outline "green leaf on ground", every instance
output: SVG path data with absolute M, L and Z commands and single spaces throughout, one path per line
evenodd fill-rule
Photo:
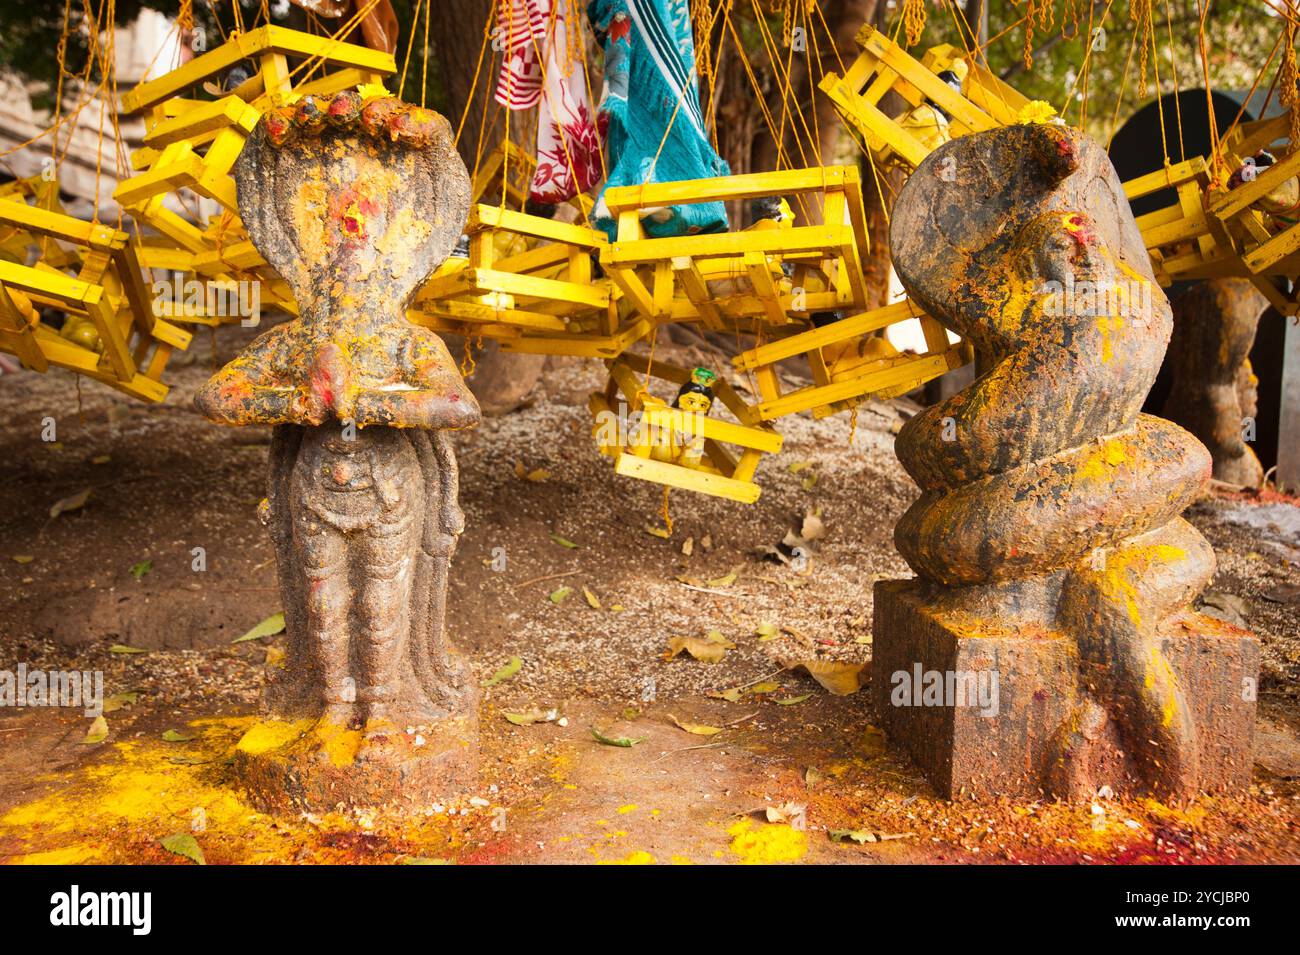
M 496 685 L 512 677 L 520 671 L 522 664 L 522 659 L 516 656 L 511 658 L 508 662 L 495 672 L 483 685 L 485 688 Z
M 160 845 L 169 852 L 186 858 L 199 865 L 205 865 L 206 861 L 202 850 L 192 834 L 186 833 L 178 833 L 164 837 L 160 841 Z
M 263 620 L 243 635 L 232 642 L 234 644 L 251 641 L 278 634 L 285 629 L 285 616 L 283 612 L 278 612 Z
M 630 748 L 642 742 L 644 742 L 645 738 L 613 737 L 606 736 L 594 727 L 591 727 L 591 732 L 596 741 L 604 745 L 626 748 Z
M 113 712 L 122 708 L 136 703 L 140 695 L 138 691 L 131 691 L 113 694 L 104 701 L 103 708 L 104 713 Z

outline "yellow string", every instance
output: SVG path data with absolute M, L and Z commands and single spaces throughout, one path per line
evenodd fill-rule
M 724 24 L 732 35 L 734 44 L 751 85 L 755 92 L 756 99 L 760 107 L 760 112 L 776 144 L 777 150 L 777 168 L 789 168 L 783 166 L 784 145 L 778 137 L 775 123 L 762 92 L 761 86 L 749 62 L 749 58 L 727 10 L 724 14 Z
M 1139 97 L 1145 97 L 1147 93 L 1147 71 L 1149 47 L 1153 44 L 1152 33 L 1153 29 L 1151 0 L 1131 0 L 1129 17 L 1134 26 L 1135 34 L 1139 36 Z
M 586 16 L 578 14 L 576 0 L 571 0 L 569 10 L 570 17 L 568 22 L 578 22 L 578 30 L 571 31 L 571 35 L 577 35 L 577 47 L 580 54 L 589 107 L 594 111 L 597 107 L 591 84 L 591 70 L 587 59 L 586 24 Z M 597 148 L 597 154 L 601 165 L 602 179 L 609 177 L 603 148 Z M 594 125 L 595 119 L 594 113 L 590 118 Z
M 417 0 L 411 23 L 411 28 L 403 63 L 403 67 L 397 93 L 399 99 L 403 98 L 405 83 L 411 60 L 415 35 L 415 28 L 422 8 L 426 0 Z
M 496 4 L 495 0 L 489 6 L 487 18 L 483 31 L 483 36 L 474 75 L 461 117 L 456 129 L 455 142 L 458 146 L 463 128 L 467 119 L 470 106 L 477 94 L 479 78 L 481 74 L 481 70 L 489 42 L 496 9 Z M 486 118 L 488 107 L 487 97 L 489 94 L 486 90 L 483 114 Z M 477 161 L 475 170 L 477 174 Z
M 474 340 L 467 334 L 464 339 L 464 356 L 460 367 L 460 371 L 463 378 L 467 378 L 473 375 L 476 369 L 476 361 L 474 355 L 474 350 L 481 347 L 482 336 L 477 336 Z
M 425 107 L 427 91 L 427 78 L 429 55 L 429 28 L 431 16 L 431 0 L 429 4 L 425 5 L 424 16 L 423 44 L 422 57 L 422 78 L 420 96 L 421 107 Z M 414 32 L 415 20 L 412 20 L 412 32 Z M 424 4 L 424 0 L 419 1 Z
M 1296 41 L 1297 25 L 1289 18 L 1285 30 L 1285 48 L 1280 70 L 1280 102 L 1289 110 L 1289 142 L 1285 151 L 1289 155 L 1300 146 L 1300 94 L 1297 90 L 1297 83 L 1300 79 L 1297 69 Z
M 502 178 L 500 194 L 500 208 L 504 210 L 509 181 L 510 135 L 510 121 L 512 109 L 507 105 L 504 109 L 504 131 L 502 145 Z M 505 0 L 506 4 L 508 27 L 509 31 L 506 46 L 502 53 L 504 65 L 507 56 L 512 55 L 514 47 L 514 18 L 510 11 L 513 0 Z M 514 77 L 514 72 L 507 72 L 507 99 L 513 103 Z
M 916 45 L 920 40 L 924 31 L 927 17 L 924 0 L 904 0 L 902 15 L 902 20 L 905 30 L 906 43 L 908 47 Z
M 340 27 L 326 37 L 330 42 L 320 51 L 307 58 L 288 73 L 288 78 L 292 79 L 304 70 L 308 70 L 307 77 L 326 63 L 326 58 L 336 45 L 347 41 L 343 39 L 354 30 L 359 22 L 369 16 L 380 0 L 368 0 L 363 8 L 359 4 L 353 15 Z M 235 32 L 242 32 L 242 27 Z M 234 0 L 237 6 L 238 0 Z
M 760 13 L 756 0 L 751 0 L 767 55 L 774 68 L 780 86 L 782 99 L 782 120 L 779 135 L 783 143 L 785 119 L 789 111 L 789 103 L 794 100 L 794 113 L 803 126 L 805 136 L 809 139 L 817 165 L 821 165 L 819 144 L 814 139 L 793 92 L 790 65 L 793 55 L 792 47 L 784 71 L 775 38 Z M 802 164 L 806 167 L 811 164 L 801 142 L 798 137 L 798 131 L 794 130 L 795 145 L 798 149 Z
M 1166 15 L 1169 40 L 1169 50 L 1172 75 L 1173 89 L 1180 156 L 1180 161 L 1186 161 L 1186 156 L 1181 111 L 1181 98 L 1179 94 L 1180 89 L 1171 13 L 1169 0 L 1165 0 Z
M 1065 99 L 1057 113 L 1064 118 L 1075 91 L 1083 84 L 1083 97 L 1080 112 L 1079 126 L 1083 129 L 1087 103 L 1087 86 L 1091 68 L 1093 48 L 1091 39 L 1094 31 L 1094 25 L 1093 14 L 1094 8 L 1090 3 L 1089 12 L 1089 19 L 1088 40 L 1085 44 L 1085 51 L 1080 71 L 1067 91 Z M 1107 16 L 1116 0 L 1108 0 L 1107 4 L 1103 11 L 1099 25 L 1104 26 Z
M 1120 85 L 1119 92 L 1109 126 L 1106 143 L 1108 150 L 1118 128 L 1118 119 L 1123 103 L 1138 38 L 1138 34 L 1135 30 L 1131 35 L 1128 53 L 1126 57 L 1125 66 Z

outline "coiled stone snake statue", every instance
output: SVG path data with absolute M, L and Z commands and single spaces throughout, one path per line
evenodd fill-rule
M 1078 131 L 1059 125 L 1018 125 L 954 139 L 928 156 L 900 192 L 891 218 L 891 250 L 903 287 L 920 306 L 974 345 L 981 373 L 967 389 L 911 418 L 897 437 L 896 454 L 922 493 L 895 527 L 896 546 L 919 578 L 913 590 L 951 634 L 1065 636 L 1069 657 L 1018 704 L 1026 715 L 1014 735 L 1045 737 L 1026 743 L 1017 771 L 1044 791 L 1077 797 L 1105 782 L 1170 796 L 1188 795 L 1203 782 L 1201 745 L 1186 678 L 1176 673 L 1162 648 L 1172 626 L 1203 627 L 1201 618 L 1183 611 L 1216 572 L 1213 549 L 1180 514 L 1201 492 L 1210 474 L 1210 454 L 1178 425 L 1140 412 L 1170 337 L 1172 319 L 1117 176 L 1103 149 Z M 890 660 L 878 587 L 876 645 Z

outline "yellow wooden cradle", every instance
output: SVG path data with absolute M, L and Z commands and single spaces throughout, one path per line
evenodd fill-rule
M 169 389 L 160 380 L 173 350 L 187 348 L 191 334 L 155 314 L 149 280 L 140 263 L 138 243 L 125 231 L 76 219 L 62 210 L 57 197 L 57 183 L 36 177 L 8 184 L 0 194 L 0 348 L 17 356 L 26 367 L 43 373 L 52 365 L 86 375 L 139 399 L 161 401 Z M 42 308 L 64 313 L 62 330 L 42 320 Z
M 123 112 L 142 115 L 146 125 L 143 147 L 131 154 L 131 165 L 138 173 L 120 183 L 113 196 L 140 224 L 155 231 L 141 241 L 141 259 L 147 267 L 179 272 L 203 281 L 258 281 L 262 305 L 296 314 L 296 305 L 288 287 L 255 250 L 239 220 L 231 168 L 261 116 L 270 109 L 306 95 L 328 96 L 353 87 L 378 84 L 397 69 L 392 55 L 342 41 L 270 25 L 230 37 L 225 43 L 160 78 L 143 82 L 122 97 Z M 183 188 L 219 203 L 223 210 L 203 227 L 188 221 L 167 205 L 168 198 Z M 190 99 L 194 89 L 212 81 L 218 84 L 233 66 L 251 61 L 258 67 L 247 79 L 215 100 Z M 174 316 L 177 320 L 213 324 L 238 320 L 246 316 L 189 311 Z M 304 59 L 299 67 L 291 70 L 289 57 Z M 312 67 L 295 83 L 294 75 L 308 65 Z
M 1300 314 L 1300 292 L 1288 288 L 1300 269 L 1300 179 L 1300 152 L 1285 155 L 1290 126 L 1290 113 L 1238 126 L 1221 142 L 1217 163 L 1200 156 L 1124 183 L 1130 201 L 1171 187 L 1177 194 L 1175 203 L 1137 218 L 1159 282 L 1166 286 L 1178 280 L 1236 277 L 1249 279 L 1282 315 Z M 1251 167 L 1257 153 L 1270 148 L 1283 158 L 1230 186 L 1231 172 Z
M 824 415 L 850 407 L 864 396 L 901 393 L 961 363 L 966 356 L 941 327 L 906 303 L 869 311 L 862 261 L 869 249 L 859 171 L 853 166 L 817 167 L 607 190 L 606 202 L 617 223 L 617 239 L 580 223 L 589 217 L 592 200 L 582 195 L 552 219 L 525 212 L 526 187 L 536 163 L 526 152 L 507 140 L 476 170 L 464 254 L 451 257 L 417 293 L 409 319 L 438 331 L 499 340 L 503 350 L 603 358 L 610 370 L 606 390 L 591 399 L 598 422 L 625 405 L 645 425 L 631 437 L 608 438 L 597 428 L 598 443 L 620 474 L 751 503 L 760 493 L 753 479 L 762 455 L 779 452 L 781 439 L 768 422 L 802 410 Z M 141 397 L 159 401 L 167 390 L 160 380 L 169 353 L 190 339 L 174 322 L 217 324 L 245 316 L 148 295 L 152 275 L 216 285 L 257 281 L 262 307 L 297 312 L 290 290 L 254 249 L 238 217 L 231 167 L 264 111 L 302 96 L 373 84 L 396 71 L 392 56 L 343 42 L 271 26 L 241 34 L 164 77 L 142 83 L 123 97 L 123 109 L 144 117 L 146 136 L 115 196 L 136 221 L 140 236 L 80 223 L 35 201 L 36 185 L 0 193 L 12 206 L 0 250 L 23 249 L 4 264 L 7 292 L 0 300 L 0 344 L 34 367 L 60 363 Z M 659 325 L 682 322 L 758 339 L 734 359 L 734 372 L 752 378 L 756 399 L 748 404 L 727 381 L 716 381 L 713 414 L 700 415 L 677 409 L 637 384 L 634 367 L 655 380 L 681 386 L 691 372 L 627 353 L 639 341 L 651 342 Z M 656 207 L 697 202 L 744 202 L 758 199 L 780 203 L 787 213 L 732 232 L 661 238 L 647 236 L 641 219 Z M 103 340 L 102 354 L 66 341 L 39 323 L 38 307 L 59 308 L 91 321 Z M 922 354 L 899 354 L 880 335 L 887 325 L 919 317 L 927 346 Z M 184 190 L 214 201 L 222 210 L 203 225 L 178 213 L 175 196 Z M 793 358 L 806 361 L 813 384 L 784 393 L 776 365 Z M 257 71 L 231 89 L 221 86 L 231 67 L 252 62 Z M 224 92 L 197 99 L 196 87 L 215 84 Z
M 1282 216 L 1265 209 L 1268 197 L 1291 191 L 1300 200 L 1300 152 L 1292 153 L 1229 190 L 1226 174 L 1241 168 L 1265 147 L 1285 151 L 1290 127 L 1290 112 L 1275 118 L 1235 126 L 1220 144 L 1219 157 L 1196 157 L 1124 183 L 1130 201 L 1172 188 L 1178 197 L 1168 207 L 1137 217 L 1158 280 L 1166 286 L 1178 280 L 1232 276 L 1249 278 L 1284 315 L 1300 313 L 1300 291 L 1287 291 L 1300 268 L 1300 208 Z M 841 75 L 827 74 L 819 86 L 833 101 L 845 124 L 879 168 L 893 167 L 911 171 L 935 148 L 954 137 L 1009 124 L 1043 119 L 1030 101 L 951 45 L 933 46 L 918 60 L 875 28 L 865 25 L 855 38 L 863 52 Z M 964 73 L 959 93 L 937 75 L 960 64 Z M 892 91 L 905 106 L 895 115 L 888 115 L 878 104 Z M 912 122 L 917 114 L 938 105 L 948 117 L 934 122 Z
M 649 393 L 637 375 L 681 386 L 691 380 L 691 371 L 663 362 L 629 354 L 606 362 L 610 374 L 605 390 L 591 395 L 588 406 L 593 416 L 593 434 L 601 453 L 614 459 L 616 473 L 686 490 L 753 504 L 762 492 L 753 479 L 761 456 L 780 452 L 783 439 L 773 428 L 755 418 L 753 411 L 730 385 L 720 379 L 713 384 L 715 414 L 688 413 Z M 716 405 L 720 402 L 736 420 L 729 421 L 717 416 Z

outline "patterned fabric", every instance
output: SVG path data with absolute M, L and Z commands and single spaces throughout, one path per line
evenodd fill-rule
M 538 104 L 541 95 L 543 73 L 536 52 L 543 47 L 546 34 L 546 11 L 550 0 L 502 0 L 498 7 L 496 39 L 502 49 L 502 65 L 495 96 L 497 103 L 511 110 L 529 109 Z
M 570 60 L 565 55 L 570 46 L 568 16 L 572 0 L 536 0 L 553 19 L 546 44 L 543 97 L 539 114 L 536 154 L 539 163 L 530 188 L 530 197 L 536 201 L 553 204 L 564 201 L 592 188 L 599 182 L 602 172 L 600 139 L 594 122 L 584 65 Z M 581 43 L 580 26 L 577 41 Z
M 502 3 L 498 15 L 499 36 L 504 38 L 511 53 L 503 58 L 502 72 L 498 82 L 497 101 L 514 111 L 539 106 L 536 151 L 538 166 L 530 186 L 530 200 L 548 204 L 561 203 L 595 186 L 601 176 L 600 141 L 593 121 L 583 66 L 568 59 L 569 41 L 568 14 L 572 0 L 510 0 Z M 527 47 L 511 43 L 506 30 L 525 31 Z
M 609 173 L 605 188 L 728 175 L 729 169 L 709 143 L 701 114 L 688 0 L 591 0 L 586 12 L 605 54 L 605 85 L 598 113 L 598 124 L 608 150 Z M 723 203 L 711 202 L 648 210 L 642 221 L 648 235 L 659 237 L 727 230 L 727 219 Z M 591 220 L 614 239 L 616 227 L 601 194 Z

